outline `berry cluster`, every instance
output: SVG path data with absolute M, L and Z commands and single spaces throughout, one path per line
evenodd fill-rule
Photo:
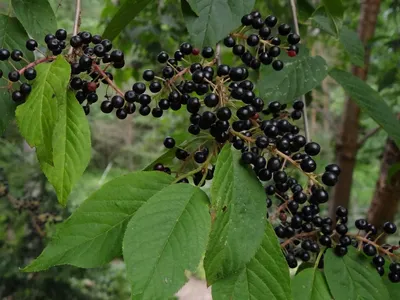
M 233 33 L 224 39 L 224 45 L 232 49 L 233 54 L 241 58 L 242 62 L 253 69 L 259 69 L 261 64 L 266 65 L 272 64 L 273 69 L 279 71 L 283 69 L 284 63 L 278 59 L 282 52 L 286 52 L 289 57 L 293 57 L 297 55 L 299 51 L 297 44 L 300 42 L 300 36 L 295 33 L 291 33 L 291 27 L 287 24 L 283 23 L 278 26 L 274 34 L 273 30 L 278 25 L 278 20 L 275 16 L 271 15 L 263 19 L 260 12 L 256 11 L 242 17 L 241 21 L 243 26 L 238 32 Z M 234 38 L 244 39 L 247 44 L 238 43 Z M 243 34 L 248 31 L 254 31 L 248 35 Z M 246 44 L 250 49 L 246 50 Z M 252 52 L 251 48 L 255 48 Z M 283 37 L 285 40 L 281 41 Z

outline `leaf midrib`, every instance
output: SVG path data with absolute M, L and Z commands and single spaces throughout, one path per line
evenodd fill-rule
M 155 272 L 156 267 L 158 264 L 165 249 L 165 248 L 169 241 L 171 236 L 174 231 L 176 226 L 184 213 L 187 209 L 188 204 L 190 203 L 194 195 L 197 191 L 195 190 L 194 189 L 191 195 L 188 199 L 187 202 L 183 208 L 182 211 L 176 221 L 168 235 L 164 244 L 154 264 L 153 265 L 151 272 L 141 292 L 135 294 L 133 290 L 132 295 L 139 295 L 144 294 L 147 289 L 149 283 L 153 277 Z M 155 194 L 151 197 L 151 198 L 157 195 L 159 192 Z

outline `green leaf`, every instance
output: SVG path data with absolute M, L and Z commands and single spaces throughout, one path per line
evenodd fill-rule
M 390 167 L 388 171 L 388 180 L 390 183 L 391 178 L 399 172 L 400 172 L 400 163 L 396 163 Z
M 201 1 L 193 0 L 182 0 L 181 2 L 183 14 L 188 31 L 192 41 L 197 47 L 209 46 L 213 46 L 219 41 L 225 37 L 234 29 L 241 24 L 241 19 L 243 15 L 249 13 L 253 8 L 256 0 L 205 0 Z
M 33 272 L 44 270 L 57 265 L 68 264 L 84 268 L 98 267 L 107 263 L 122 253 L 122 242 L 127 223 L 135 212 L 150 198 L 164 188 L 172 183 L 173 177 L 161 172 L 136 172 L 116 178 L 110 181 L 93 194 L 64 222 L 59 225 L 55 236 L 43 251 L 41 255 L 22 271 Z
M 350 29 L 346 26 L 343 26 L 341 29 L 339 38 L 349 56 L 350 56 L 350 60 L 354 65 L 362 67 L 364 64 L 364 47 L 356 32 Z
M 271 99 L 279 101 L 283 103 L 290 103 L 298 97 L 307 93 L 319 85 L 327 75 L 327 70 L 328 68 L 325 61 L 322 57 L 318 56 L 313 57 L 309 56 L 309 50 L 303 47 L 300 50 L 299 55 L 293 58 L 287 56 L 281 59 L 286 64 L 282 71 L 277 72 L 269 66 L 263 66 L 261 70 L 260 77 L 258 83 L 260 94 L 267 99 Z
M 70 76 L 70 65 L 62 56 L 58 56 L 56 60 L 50 63 L 43 63 L 36 66 L 37 76 L 32 85 L 32 91 L 29 95 L 25 103 L 19 106 L 16 111 L 17 123 L 21 133 L 31 147 L 41 147 L 41 160 L 53 166 L 53 147 L 52 142 L 53 136 L 53 132 L 57 122 L 58 109 L 57 104 L 65 96 Z
M 324 274 L 318 269 L 313 268 L 309 268 L 302 271 L 295 276 L 292 282 L 292 287 L 293 299 L 298 300 L 330 300 L 332 299 Z
M 205 250 L 210 224 L 210 219 L 207 195 L 200 189 L 188 184 L 174 184 L 163 189 L 151 198 L 137 211 L 128 224 L 123 243 L 123 254 L 127 269 L 128 278 L 132 285 L 132 299 L 166 299 L 174 294 L 186 281 L 185 270 L 195 271 Z
M 390 108 L 377 92 L 362 80 L 347 72 L 338 69 L 334 69 L 329 72 L 329 74 L 337 83 L 341 85 L 344 89 L 359 106 L 364 111 L 381 126 L 398 145 L 400 145 L 400 123 Z
M 104 29 L 103 37 L 111 40 L 115 39 L 124 28 L 144 9 L 147 5 L 154 0 L 125 0 L 117 12 L 112 19 L 108 24 L 105 30 Z
M 0 48 L 5 48 L 9 50 L 18 49 L 24 49 L 26 41 L 29 37 L 25 30 L 18 20 L 15 18 L 0 14 Z M 14 119 L 16 106 L 11 97 L 11 93 L 5 89 L 0 89 L 0 134 L 2 134 L 10 122 Z M 14 68 L 6 61 L 0 61 L 0 68 L 3 72 L 6 78 L 8 74 Z M 32 52 L 26 51 L 24 53 L 26 60 L 33 61 L 34 57 Z M 24 60 L 19 62 L 12 62 L 19 69 L 25 65 Z
M 329 14 L 330 14 L 334 17 L 338 18 L 342 18 L 343 16 L 344 11 L 344 7 L 341 1 L 342 0 L 333 0 L 335 1 L 329 0 L 322 0 L 323 5 L 324 3 L 325 8 Z
M 262 300 L 266 299 L 277 300 L 287 300 L 292 299 L 291 292 L 291 287 L 289 271 L 286 261 L 282 253 L 279 242 L 271 225 L 267 222 L 262 242 L 255 255 L 245 267 L 237 273 L 233 274 L 226 278 L 219 280 L 213 284 L 212 289 L 213 300 L 239 300 L 243 299 Z
M 386 88 L 388 88 L 392 86 L 397 80 L 398 68 L 396 67 L 394 67 L 385 72 L 385 74 L 384 75 L 379 77 L 378 80 L 378 91 L 380 91 Z
M 58 117 L 53 134 L 53 150 L 54 166 L 41 161 L 40 148 L 38 148 L 38 156 L 41 163 L 41 167 L 49 181 L 54 187 L 57 194 L 58 200 L 62 205 L 66 205 L 68 196 L 73 186 L 82 175 L 86 168 L 91 158 L 91 147 L 90 130 L 87 118 L 79 102 L 77 101 L 73 92 L 69 91 L 64 98 L 59 97 Z
M 211 211 L 213 222 L 204 262 L 204 266 L 208 284 L 210 285 L 220 279 L 222 279 L 242 269 L 250 260 L 256 252 L 262 240 L 265 227 L 266 216 L 265 195 L 265 191 L 253 171 L 249 167 L 241 165 L 240 160 L 241 153 L 227 144 L 223 148 L 218 157 L 216 168 L 211 190 L 211 195 L 212 207 Z
M 305 22 L 311 17 L 315 10 L 314 6 L 308 1 L 310 0 L 297 0 L 297 6 L 298 10 L 299 20 L 304 23 Z
M 334 19 L 330 14 L 326 12 L 326 10 L 324 6 L 320 6 L 313 14 L 311 18 L 313 26 L 314 26 L 331 35 L 337 37 L 339 33 L 337 26 Z
M 357 252 L 356 248 L 348 247 L 349 253 L 343 257 L 339 257 L 334 254 L 332 249 L 328 249 L 324 257 L 325 266 L 324 268 L 326 279 L 332 295 L 335 300 L 348 300 L 352 299 L 367 300 L 378 300 L 389 299 L 389 294 L 379 275 L 368 258 Z
M 54 34 L 57 28 L 57 22 L 56 17 L 52 8 L 48 0 L 11 0 L 12 5 L 15 15 L 22 24 L 28 33 L 35 39 L 39 41 L 43 39 L 45 35 L 50 33 Z

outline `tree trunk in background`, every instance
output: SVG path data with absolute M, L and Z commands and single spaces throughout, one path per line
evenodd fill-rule
M 381 163 L 380 176 L 377 182 L 375 191 L 368 213 L 368 221 L 377 227 L 378 229 L 382 227 L 383 223 L 387 221 L 393 221 L 396 214 L 400 198 L 400 172 L 395 173 L 389 180 L 389 176 L 388 172 L 393 165 L 400 162 L 400 150 L 393 140 L 388 139 L 385 146 L 383 157 Z
M 353 172 L 355 166 L 358 147 L 359 121 L 360 109 L 352 99 L 347 98 L 345 102 L 340 131 L 336 145 L 336 159 L 338 164 L 342 170 L 339 180 L 334 192 L 333 198 L 330 202 L 329 213 L 330 217 L 334 218 L 336 207 L 340 205 L 348 208 L 351 192 Z M 353 74 L 363 80 L 367 79 L 370 55 L 370 50 L 368 46 L 368 42 L 374 35 L 380 4 L 380 0 L 363 0 L 361 6 L 360 19 L 358 29 L 358 35 L 365 48 L 364 67 L 362 68 L 353 66 L 352 71 Z

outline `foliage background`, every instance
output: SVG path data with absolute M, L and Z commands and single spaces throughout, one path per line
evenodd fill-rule
M 39 214 L 49 213 L 64 219 L 89 195 L 107 181 L 127 172 L 140 169 L 163 152 L 162 140 L 172 133 L 178 140 L 184 140 L 186 136 L 184 112 L 170 112 L 161 119 L 150 122 L 137 114 L 121 121 L 112 116 L 106 116 L 95 110 L 89 117 L 92 130 L 93 158 L 83 177 L 70 195 L 67 211 L 58 206 L 55 194 L 40 170 L 34 154 L 24 142 L 13 123 L 0 139 L 0 166 L 10 185 L 11 194 L 22 200 L 35 196 L 40 200 Z M 126 282 L 123 262 L 118 260 L 102 268 L 87 270 L 65 267 L 57 267 L 39 274 L 28 274 L 19 272 L 19 268 L 38 255 L 54 231 L 55 223 L 49 222 L 45 225 L 46 237 L 40 238 L 30 224 L 31 217 L 29 211 L 15 209 L 6 198 L 0 198 L 0 299 L 129 299 L 129 287 Z M 129 86 L 139 79 L 141 72 L 147 68 L 158 68 L 155 57 L 162 50 L 173 52 L 181 42 L 186 41 L 188 37 L 180 10 L 180 0 L 159 0 L 152 3 L 124 30 L 115 42 L 119 48 L 125 51 L 129 66 L 114 75 L 119 86 Z M 383 0 L 375 37 L 370 46 L 372 50 L 370 73 L 368 83 L 377 89 L 394 111 L 400 111 L 399 63 L 400 1 Z M 308 95 L 312 139 L 320 143 L 323 151 L 320 157 L 321 166 L 334 160 L 334 141 L 344 102 L 344 92 L 328 79 L 317 90 Z M 379 176 L 379 164 L 386 136 L 385 132 L 380 132 L 367 142 L 358 154 L 352 191 L 351 220 L 365 215 L 372 197 L 376 181 Z M 309 26 L 309 22 L 301 26 L 302 35 L 313 55 L 322 55 L 330 65 L 350 69 L 350 61 L 343 48 L 334 38 Z M 88 0 L 82 2 L 82 29 L 100 34 L 117 9 L 116 1 Z M 59 26 L 71 31 L 74 15 L 74 1 L 51 0 L 52 6 L 57 15 Z M 257 0 L 256 6 L 263 14 L 274 13 L 282 20 L 292 21 L 286 0 L 263 1 Z M 359 1 L 344 0 L 345 12 L 344 24 L 353 29 L 357 27 L 359 15 Z M 363 131 L 367 132 L 376 126 L 374 122 L 365 116 L 362 120 Z M 0 12 L 8 14 L 8 1 L 0 1 Z M 226 51 L 224 61 L 229 62 L 233 57 Z M 300 20 L 305 19 L 301 10 Z M 196 276 L 202 277 L 201 269 Z

